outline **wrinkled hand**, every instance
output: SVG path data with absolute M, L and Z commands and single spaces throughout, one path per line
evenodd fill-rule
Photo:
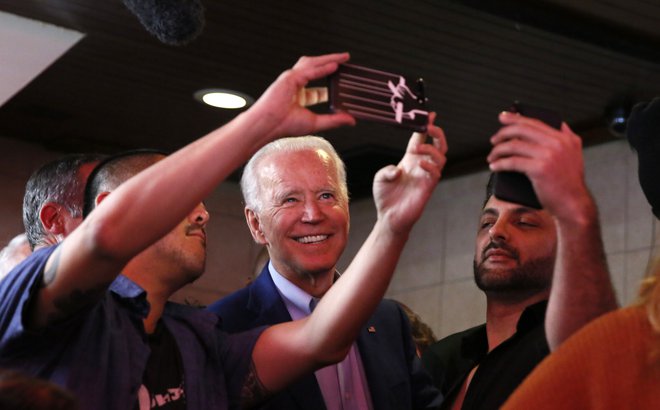
M 349 53 L 338 53 L 312 57 L 301 57 L 292 68 L 282 73 L 270 86 L 248 112 L 255 126 L 260 127 L 269 140 L 284 136 L 296 136 L 308 134 L 344 125 L 355 125 L 355 119 L 347 113 L 321 114 L 314 113 L 304 107 L 327 101 L 328 95 L 327 88 L 304 88 L 310 81 L 324 77 L 334 72 L 340 64 L 349 60 Z
M 516 114 L 504 112 L 500 114 L 499 120 L 504 126 L 490 138 L 494 146 L 487 158 L 491 171 L 515 171 L 525 173 L 531 181 L 541 204 L 553 215 L 560 218 L 570 218 L 578 214 L 585 201 L 592 201 L 584 180 L 584 168 L 581 138 L 577 135 L 563 122 L 560 130 L 554 129 L 541 121 Z
M 446 162 L 447 143 L 442 129 L 434 125 L 435 113 L 431 113 L 429 117 L 429 123 L 426 134 L 414 133 L 410 139 L 404 156 L 397 166 L 391 165 L 379 170 L 374 179 L 373 192 L 378 214 L 378 218 L 387 222 L 391 230 L 396 233 L 407 234 L 418 219 L 440 178 L 442 170 Z M 432 138 L 432 144 L 426 144 L 427 135 Z

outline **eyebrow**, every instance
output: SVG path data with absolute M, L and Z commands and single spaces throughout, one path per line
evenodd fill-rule
M 520 206 L 513 209 L 512 212 L 513 213 L 517 215 L 528 214 L 532 214 L 536 215 L 538 212 L 538 210 L 523 206 Z M 484 209 L 483 210 L 481 215 L 488 215 L 499 216 L 500 212 L 497 209 L 489 207 Z

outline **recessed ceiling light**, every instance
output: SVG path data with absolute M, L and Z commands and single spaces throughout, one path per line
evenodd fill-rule
M 251 104 L 255 101 L 253 98 L 245 94 L 231 90 L 223 89 L 204 89 L 196 92 L 194 96 L 196 100 L 215 107 L 227 109 L 237 109 L 242 108 Z

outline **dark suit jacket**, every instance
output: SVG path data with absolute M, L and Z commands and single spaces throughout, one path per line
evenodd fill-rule
M 379 305 L 375 313 L 364 326 L 358 337 L 357 342 L 364 368 L 373 404 L 375 410 L 388 409 L 396 410 L 437 408 L 441 401 L 440 391 L 435 388 L 416 355 L 408 320 L 404 313 L 394 301 L 384 300 Z M 250 285 L 214 303 L 208 308 L 221 317 L 223 330 L 234 333 L 265 325 L 271 325 L 292 320 L 273 282 L 266 265 L 255 281 Z M 284 391 L 277 394 L 264 408 L 271 409 L 326 409 L 315 375 L 311 374 L 296 382 Z M 372 327 L 376 332 L 367 331 Z

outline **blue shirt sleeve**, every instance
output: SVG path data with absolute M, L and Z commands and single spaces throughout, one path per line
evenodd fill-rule
M 27 308 L 39 284 L 47 261 L 57 246 L 38 250 L 8 273 L 6 277 L 0 282 L 0 356 L 5 356 L 6 352 L 12 348 L 12 342 L 27 332 L 24 319 Z

